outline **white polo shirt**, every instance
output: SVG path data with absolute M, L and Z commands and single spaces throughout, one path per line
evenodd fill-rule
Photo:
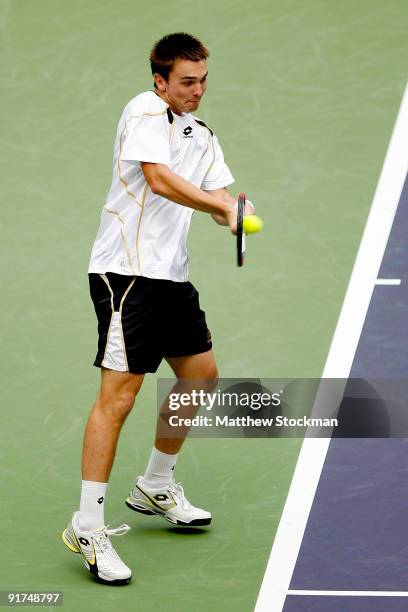
M 225 162 L 221 148 L 215 135 L 199 120 L 189 113 L 180 116 L 171 112 L 167 104 L 153 91 L 147 91 L 132 99 L 122 113 L 115 139 L 112 184 L 102 212 L 100 225 L 92 251 L 88 272 L 99 273 L 112 272 L 125 275 L 136 275 L 182 282 L 188 279 L 188 257 L 186 245 L 193 209 L 173 202 L 151 191 L 144 177 L 140 161 L 166 164 L 170 170 L 203 190 L 215 190 L 235 182 Z

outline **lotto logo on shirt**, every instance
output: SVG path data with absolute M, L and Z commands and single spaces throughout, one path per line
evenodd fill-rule
M 192 128 L 191 126 L 187 126 L 183 131 L 184 138 L 193 138 L 193 135 L 191 134 L 192 130 Z

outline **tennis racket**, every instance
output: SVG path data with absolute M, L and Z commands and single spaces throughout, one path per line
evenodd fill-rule
M 244 193 L 239 193 L 238 197 L 237 208 L 237 266 L 242 267 L 244 263 L 245 249 L 245 234 L 243 230 L 243 222 L 245 207 L 246 197 Z

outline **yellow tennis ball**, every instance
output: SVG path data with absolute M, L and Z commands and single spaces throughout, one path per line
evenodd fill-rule
M 257 233 L 261 231 L 263 227 L 263 222 L 258 216 L 254 215 L 248 215 L 243 218 L 243 229 L 246 234 L 250 234 Z

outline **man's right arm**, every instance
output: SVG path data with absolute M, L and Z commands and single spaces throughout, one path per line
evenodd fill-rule
M 220 215 L 224 217 L 232 232 L 236 233 L 236 211 L 231 203 L 220 198 L 217 198 L 194 186 L 193 184 L 172 172 L 166 165 L 157 163 L 141 162 L 141 167 L 146 180 L 152 192 L 179 204 L 204 212 Z

